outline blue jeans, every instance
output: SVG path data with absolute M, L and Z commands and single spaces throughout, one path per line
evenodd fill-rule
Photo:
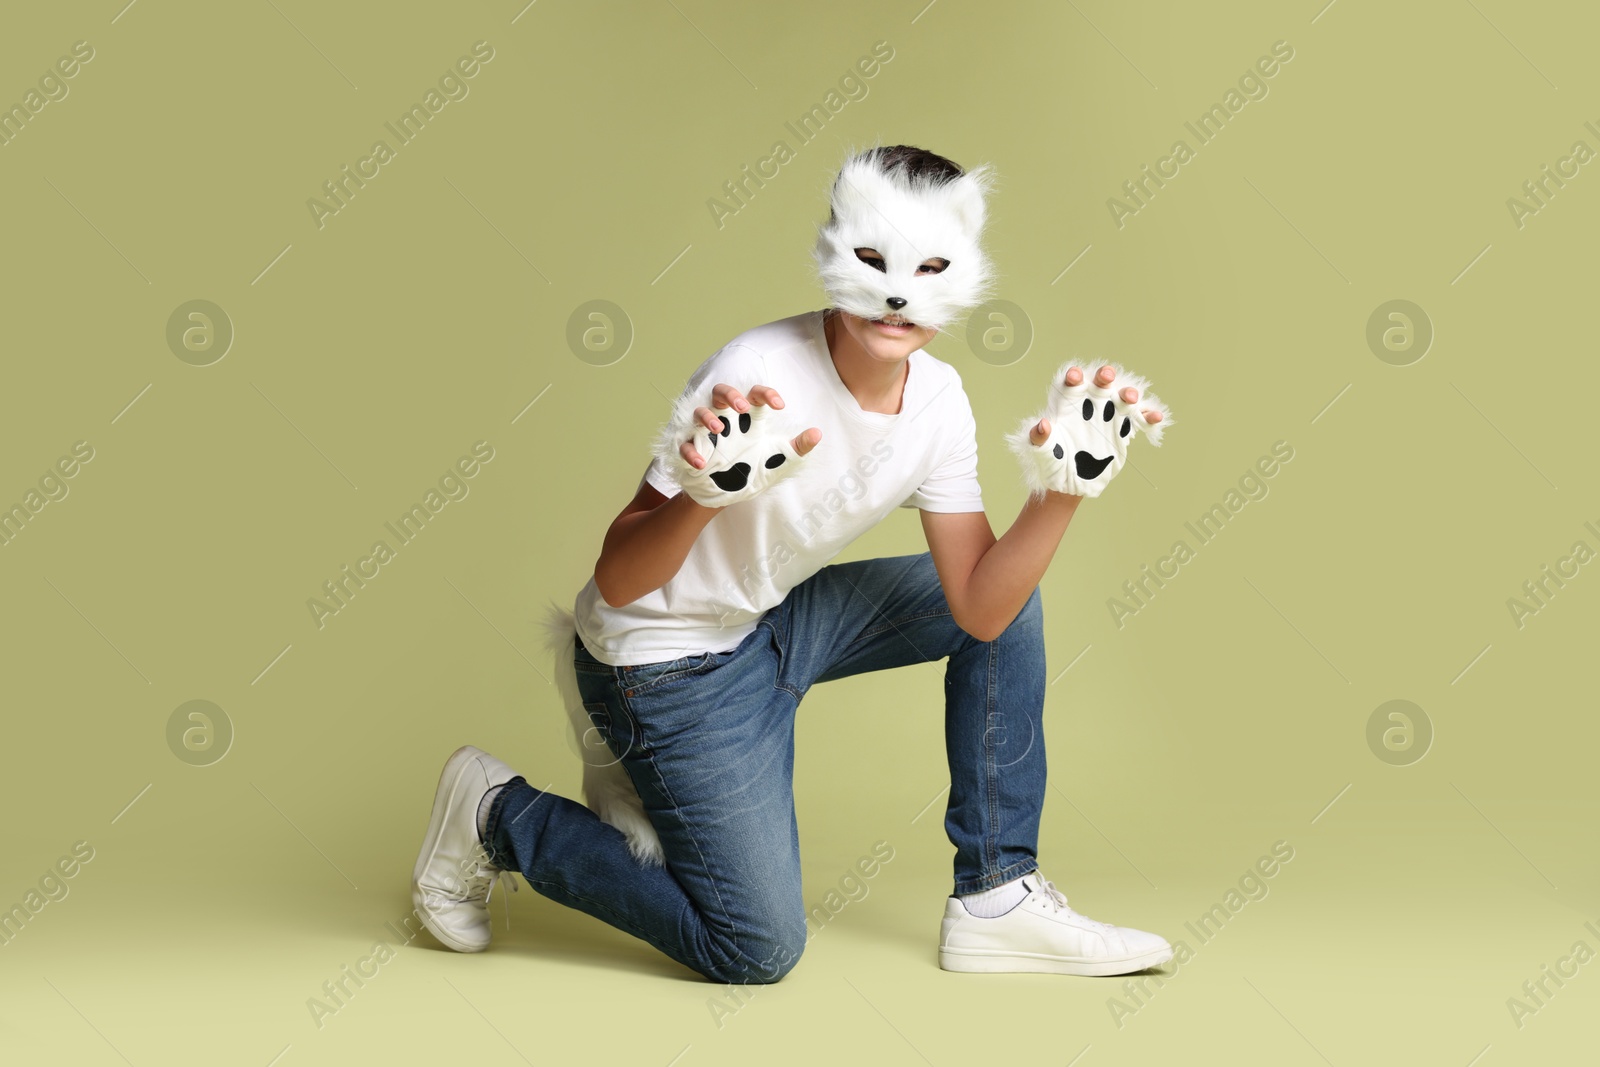
M 596 661 L 578 641 L 575 651 L 578 685 L 593 723 L 632 778 L 662 845 L 667 866 L 643 866 L 630 856 L 623 833 L 600 821 L 585 805 L 514 780 L 491 803 L 485 838 L 494 865 L 521 872 L 534 890 L 636 936 L 713 981 L 748 983 L 775 982 L 793 967 L 808 940 L 792 783 L 796 708 L 811 685 L 852 675 L 945 658 L 945 740 L 951 783 L 944 827 L 955 848 L 954 891 L 959 894 L 988 889 L 1033 870 L 1046 777 L 1042 721 L 1045 675 L 1041 596 L 1037 587 L 1010 626 L 992 642 L 980 642 L 954 624 L 930 555 L 925 553 L 828 565 L 790 591 L 734 649 L 644 665 L 612 666 Z M 865 713 L 896 716 L 908 730 L 922 727 L 912 708 L 883 707 Z

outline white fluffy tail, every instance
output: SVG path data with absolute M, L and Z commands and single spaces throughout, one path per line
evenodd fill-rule
M 578 688 L 574 659 L 576 627 L 574 612 L 551 602 L 545 621 L 546 645 L 555 660 L 555 685 L 566 709 L 576 742 L 584 763 L 583 788 L 586 804 L 604 822 L 618 829 L 626 836 L 631 854 L 640 862 L 649 865 L 662 865 L 664 860 L 659 839 L 643 808 L 642 802 L 625 769 L 598 735 L 585 708 Z

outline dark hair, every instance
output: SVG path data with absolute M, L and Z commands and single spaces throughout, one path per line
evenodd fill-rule
M 949 159 L 919 147 L 906 145 L 877 146 L 862 153 L 862 157 L 872 159 L 885 174 L 902 177 L 912 185 L 925 184 L 932 187 L 940 186 L 961 177 L 963 169 Z
M 961 167 L 949 159 L 919 147 L 907 145 L 877 146 L 863 151 L 852 158 L 875 162 L 880 171 L 886 175 L 898 178 L 913 188 L 936 188 L 961 177 L 964 172 Z M 829 208 L 829 225 L 836 221 L 836 214 Z

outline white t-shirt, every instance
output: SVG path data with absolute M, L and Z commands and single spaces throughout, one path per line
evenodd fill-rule
M 684 389 L 709 406 L 712 387 L 724 381 L 745 392 L 757 384 L 775 387 L 786 405 L 773 414 L 793 427 L 791 436 L 816 425 L 823 435 L 798 472 L 751 499 L 727 506 L 701 532 L 678 573 L 661 587 L 620 608 L 606 605 L 592 577 L 576 597 L 575 614 L 581 642 L 597 660 L 612 665 L 637 665 L 737 647 L 770 608 L 898 506 L 937 512 L 984 511 L 977 474 L 976 425 L 956 368 L 919 349 L 910 355 L 900 413 L 865 412 L 839 377 L 827 345 L 821 309 L 762 325 L 739 335 L 695 370 Z M 681 490 L 659 459 L 653 458 L 642 479 L 670 498 Z

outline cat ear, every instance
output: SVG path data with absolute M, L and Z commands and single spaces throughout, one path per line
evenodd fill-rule
M 969 170 L 947 186 L 951 207 L 964 230 L 970 238 L 976 240 L 982 230 L 987 218 L 986 197 L 995 184 L 996 177 L 991 164 L 984 164 Z

